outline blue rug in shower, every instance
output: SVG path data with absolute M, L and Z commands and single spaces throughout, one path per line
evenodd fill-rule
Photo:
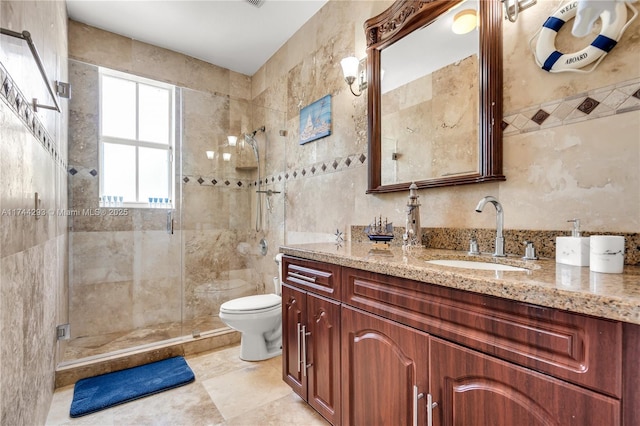
M 74 395 L 70 410 L 70 416 L 74 418 L 89 414 L 120 404 L 134 400 L 193 382 L 195 378 L 194 374 L 183 357 L 180 356 L 132 368 L 80 380 L 75 384 Z

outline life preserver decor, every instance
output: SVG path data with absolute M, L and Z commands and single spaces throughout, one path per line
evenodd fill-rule
M 621 1 L 616 2 L 614 17 L 609 11 L 604 11 L 600 16 L 602 27 L 599 35 L 586 47 L 580 51 L 568 53 L 559 52 L 555 47 L 555 37 L 564 24 L 575 17 L 578 6 L 578 1 L 573 1 L 562 6 L 552 15 L 547 19 L 539 30 L 530 41 L 530 47 L 534 37 L 539 34 L 534 53 L 535 61 L 543 70 L 553 73 L 570 71 L 575 72 L 590 72 L 595 68 L 608 52 L 613 49 L 630 23 L 637 17 L 638 11 L 630 5 Z M 634 11 L 633 17 L 627 22 L 627 7 Z M 595 62 L 589 70 L 580 69 Z

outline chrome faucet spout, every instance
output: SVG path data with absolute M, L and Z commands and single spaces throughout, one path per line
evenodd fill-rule
M 482 198 L 476 207 L 476 212 L 483 212 L 484 206 L 488 203 L 492 203 L 496 210 L 496 236 L 494 257 L 505 257 L 506 255 L 504 249 L 503 224 L 504 220 L 503 215 L 503 209 L 499 201 L 495 197 L 491 196 L 487 196 Z

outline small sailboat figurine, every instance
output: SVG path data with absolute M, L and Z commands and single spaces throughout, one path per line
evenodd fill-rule
M 384 223 L 381 216 L 378 218 L 374 218 L 373 223 L 368 226 L 364 230 L 370 240 L 374 242 L 387 243 L 394 238 L 393 231 L 393 224 L 388 222 L 386 217 Z

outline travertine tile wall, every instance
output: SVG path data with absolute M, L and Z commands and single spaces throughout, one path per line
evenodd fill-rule
M 631 24 L 616 47 L 591 74 L 549 74 L 536 65 L 528 46 L 529 39 L 561 2 L 553 0 L 541 2 L 521 15 L 516 23 L 503 22 L 504 70 L 504 166 L 505 182 L 420 190 L 422 226 L 432 228 L 494 228 L 496 215 L 489 210 L 479 215 L 473 209 L 484 195 L 495 195 L 505 207 L 505 228 L 525 230 L 568 230 L 567 218 L 581 218 L 585 231 L 635 233 L 640 231 L 640 101 L 635 94 L 640 87 L 640 62 L 637 58 L 640 42 L 640 20 Z M 366 96 L 354 97 L 343 80 L 339 60 L 351 54 L 363 57 L 366 49 L 363 22 L 391 5 L 392 1 L 333 1 L 329 2 L 284 45 L 252 78 L 253 101 L 269 99 L 285 111 L 288 136 L 283 144 L 287 166 L 281 170 L 272 169 L 278 186 L 286 191 L 284 244 L 333 240 L 336 231 L 348 234 L 351 224 L 367 225 L 374 215 L 381 215 L 398 224 L 403 224 L 407 193 L 366 195 L 367 162 Z M 299 108 L 327 94 L 333 94 L 333 131 L 329 137 L 300 146 L 297 141 Z M 593 116 L 576 108 L 590 96 L 603 104 L 602 91 L 625 97 L 615 107 Z M 559 115 L 568 108 L 574 119 L 552 126 L 539 125 L 531 120 L 538 110 L 546 107 Z M 514 117 L 529 109 L 532 126 L 523 127 L 520 119 L 514 126 Z M 571 46 L 561 45 L 561 49 L 573 50 Z
M 176 148 L 176 228 L 173 235 L 166 234 L 166 210 L 132 209 L 126 217 L 74 217 L 72 222 L 70 287 L 71 295 L 71 326 L 77 335 L 115 333 L 154 325 L 217 315 L 221 303 L 231 298 L 263 291 L 266 285 L 273 285 L 250 266 L 258 259 L 257 244 L 260 234 L 254 230 L 255 206 L 254 186 L 257 180 L 257 165 L 252 149 L 242 144 L 241 134 L 262 126 L 262 117 L 272 114 L 267 108 L 251 109 L 249 77 L 176 53 L 78 23 L 69 21 L 70 65 L 76 95 L 71 104 L 70 168 L 77 172 L 69 176 L 72 207 L 96 207 L 98 202 L 98 156 L 97 152 L 98 96 L 98 65 L 178 85 L 182 116 L 179 142 Z M 278 134 L 276 129 L 268 129 L 267 133 L 257 135 L 264 168 L 268 139 Z M 227 147 L 227 135 L 238 135 L 238 147 Z M 267 264 L 270 277 L 276 272 L 275 263 Z M 205 154 L 208 149 L 216 152 L 215 159 L 209 160 Z M 223 161 L 222 152 L 232 153 L 231 162 Z M 184 329 L 186 335 L 194 330 Z
M 44 424 L 53 392 L 57 345 L 55 326 L 67 321 L 67 218 L 56 213 L 66 208 L 67 124 L 68 116 L 67 100 L 59 99 L 61 113 L 40 109 L 35 115 L 28 104 L 34 98 L 47 105 L 53 104 L 25 41 L 2 35 L 0 41 L 0 145 L 0 306 L 0 425 Z M 66 8 L 63 2 L 30 2 L 1 0 L 0 5 L 0 27 L 18 32 L 29 31 L 42 59 L 49 80 L 68 81 L 67 68 Z M 36 191 L 41 200 L 42 216 L 37 220 L 28 209 L 34 209 Z
M 474 54 L 397 88 L 382 95 L 382 138 L 381 175 L 383 185 L 399 182 L 408 182 L 456 174 L 468 174 L 477 170 L 478 158 L 478 130 L 477 123 L 479 99 L 478 82 L 478 56 Z M 397 161 L 391 154 L 398 153 Z

